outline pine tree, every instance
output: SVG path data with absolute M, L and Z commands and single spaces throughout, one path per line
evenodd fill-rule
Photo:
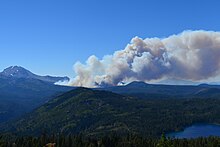
M 158 142 L 157 147 L 173 147 L 173 146 L 169 139 L 167 139 L 164 133 L 163 133 L 160 140 L 159 139 L 159 144 Z
M 4 146 L 4 142 L 1 135 L 0 138 L 0 147 L 3 147 Z

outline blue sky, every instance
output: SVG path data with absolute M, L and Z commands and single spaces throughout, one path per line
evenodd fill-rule
M 11 65 L 20 65 L 38 74 L 63 75 L 74 77 L 73 65 L 77 61 L 85 62 L 90 55 L 95 55 L 100 58 L 107 54 L 111 54 L 115 51 L 124 48 L 135 35 L 143 38 L 150 37 L 166 37 L 170 35 L 182 32 L 184 30 L 207 30 L 220 31 L 220 18 L 219 11 L 220 1 L 208 0 L 130 0 L 18 0 L 2 0 L 0 3 L 0 71 Z

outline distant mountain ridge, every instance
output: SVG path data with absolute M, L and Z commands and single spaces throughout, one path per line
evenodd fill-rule
M 193 85 L 174 85 L 154 84 L 149 84 L 142 81 L 135 81 L 123 86 L 115 86 L 111 87 L 99 88 L 97 89 L 104 90 L 105 90 L 124 95 L 133 96 L 141 98 L 183 98 L 202 97 L 211 98 L 216 97 L 220 97 L 220 85 L 211 85 L 207 84 Z
M 67 81 L 71 80 L 66 76 L 65 77 L 61 77 L 45 76 L 41 76 L 37 75 L 22 67 L 18 66 L 11 66 L 3 70 L 3 72 L 0 72 L 0 77 L 11 78 L 17 78 L 32 79 L 36 79 L 47 82 L 54 83 L 55 83 L 59 81 Z
M 201 83 L 199 82 L 195 82 L 188 80 L 176 79 L 172 78 L 174 79 L 165 79 L 158 82 L 155 84 L 159 84 L 172 85 L 197 85 Z
M 72 87 L 69 87 L 57 85 L 53 84 L 56 82 L 65 80 L 69 80 L 69 78 L 67 77 L 61 77 L 43 76 L 39 76 L 29 71 L 22 67 L 16 66 L 12 66 L 8 68 L 7 68 L 2 72 L 0 74 L 0 123 L 5 122 L 9 120 L 14 119 L 24 114 L 24 113 L 32 111 L 35 108 L 43 104 L 47 101 L 55 96 L 73 89 Z

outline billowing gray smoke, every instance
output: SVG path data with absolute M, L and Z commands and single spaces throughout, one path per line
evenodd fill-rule
M 78 62 L 74 65 L 74 69 L 77 76 L 71 84 L 77 86 L 93 87 L 109 85 L 116 85 L 122 82 L 126 82 L 134 80 L 147 81 L 145 82 L 166 78 L 185 79 L 195 81 L 202 80 L 217 76 L 220 70 L 220 32 L 206 31 L 199 30 L 201 31 L 185 31 L 180 34 L 170 36 L 166 38 L 149 38 L 143 39 L 135 36 L 128 45 L 122 50 L 117 51 L 112 55 L 106 55 L 100 60 L 96 57 L 94 55 L 89 57 L 85 64 Z

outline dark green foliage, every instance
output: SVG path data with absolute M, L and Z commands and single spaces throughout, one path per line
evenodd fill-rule
M 172 140 L 166 138 L 165 134 L 162 134 L 161 138 L 158 143 L 157 146 L 158 147 L 173 147 Z
M 218 137 L 199 138 L 195 139 L 174 139 L 166 138 L 163 134 L 161 138 L 161 139 L 144 138 L 139 136 L 133 135 L 128 135 L 123 137 L 117 136 L 116 135 L 103 137 L 99 138 L 95 138 L 87 137 L 79 135 L 70 135 L 66 136 L 60 135 L 52 135 L 50 136 L 46 135 L 42 135 L 38 137 L 18 137 L 14 139 L 4 139 L 0 138 L 0 147 L 43 147 L 43 146 L 55 144 L 56 147 L 216 147 L 220 146 L 220 138 Z
M 7 132 L 11 132 L 17 135 L 38 135 L 44 132 L 51 134 L 51 133 L 76 134 L 81 133 L 88 136 L 102 136 L 108 134 L 115 133 L 122 136 L 129 133 L 136 134 L 146 137 L 159 137 L 163 132 L 176 131 L 182 130 L 185 127 L 194 123 L 220 123 L 220 99 L 196 99 L 198 98 L 190 99 L 140 99 L 121 95 L 110 92 L 94 90 L 83 88 L 78 88 L 78 89 L 70 91 L 50 101 L 25 117 L 7 126 L 3 126 L 3 130 Z

